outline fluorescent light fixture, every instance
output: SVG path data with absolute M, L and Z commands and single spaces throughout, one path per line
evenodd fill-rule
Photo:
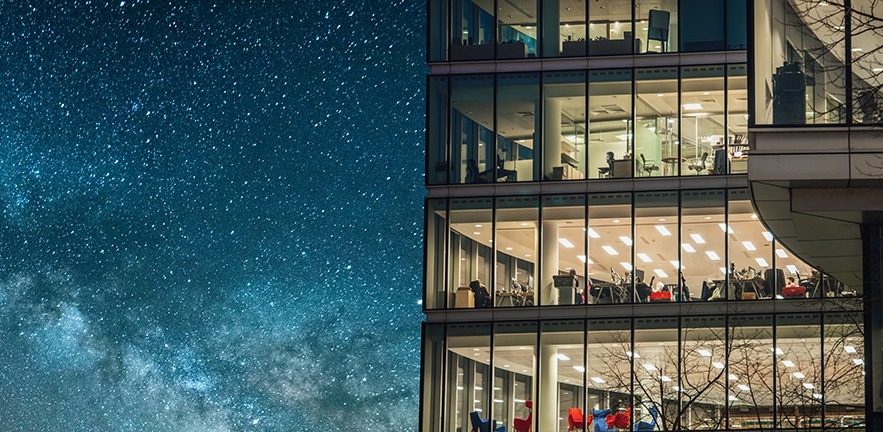
M 682 270 L 685 268 L 676 260 L 672 260 L 674 261 L 670 261 L 670 262 L 676 269 L 679 268 Z
M 656 371 L 657 369 L 654 364 L 646 363 L 642 366 L 648 371 Z
M 798 272 L 798 270 L 796 266 L 792 265 L 788 264 L 790 265 L 786 265 L 786 268 L 793 274 L 797 274 Z
M 795 372 L 791 375 L 798 379 L 804 379 L 805 377 L 805 375 L 803 373 L 799 372 Z
M 460 386 L 457 386 L 457 390 L 462 390 L 460 391 L 464 390 L 464 387 Z
M 578 255 L 577 257 L 583 264 L 587 263 L 587 257 L 584 255 Z
M 479 235 L 482 233 L 475 231 L 477 232 L 473 232 L 473 235 Z
M 556 356 L 559 360 L 566 361 L 570 360 L 570 358 L 564 354 L 558 353 L 560 354 L 556 354 Z
M 769 265 L 765 259 L 763 258 L 755 258 L 756 263 L 757 262 L 759 266 L 764 267 L 769 267 Z
M 685 251 L 689 253 L 695 253 L 696 251 L 691 245 L 687 243 L 683 243 L 682 246 Z
M 705 357 L 711 357 L 712 355 L 713 354 L 709 351 L 704 349 L 701 349 L 697 350 L 697 352 L 700 356 Z
M 723 275 L 726 275 L 727 274 L 727 270 L 726 267 L 719 267 L 719 269 Z
M 505 250 L 510 251 L 514 250 L 513 249 L 512 247 L 506 247 Z
M 483 388 L 479 386 L 475 386 L 474 389 L 479 391 L 483 390 Z
M 713 251 L 706 251 L 705 254 L 712 260 L 719 260 L 721 259 L 720 256 Z
M 851 51 L 854 52 L 859 52 L 863 51 L 863 49 L 858 47 L 854 48 L 852 48 Z
M 698 244 L 704 244 L 706 243 L 703 237 L 699 234 L 698 234 L 695 233 L 690 235 L 694 242 Z
M 622 242 L 628 246 L 632 246 L 633 242 L 632 241 L 629 237 L 625 236 L 619 236 L 619 238 Z
M 661 269 L 655 269 L 653 270 L 656 275 L 661 278 L 666 278 L 669 276 Z
M 783 355 L 784 353 L 784 352 L 781 348 L 775 347 L 777 348 L 771 348 L 771 351 L 775 352 L 776 355 Z
M 813 398 L 821 400 L 823 397 L 823 395 L 819 393 L 814 393 L 813 396 Z
M 572 368 L 581 373 L 586 371 L 585 367 L 581 366 L 572 366 L 574 367 Z
M 665 226 L 661 225 L 656 225 L 655 227 L 656 229 L 661 235 L 666 236 L 671 236 L 671 233 Z
M 804 383 L 803 386 L 808 389 L 814 389 L 814 384 L 810 383 Z
M 660 380 L 663 382 L 670 382 L 673 380 L 670 377 L 666 376 L 662 375 L 664 376 L 660 376 Z
M 854 346 L 845 346 L 844 349 L 847 353 L 851 354 L 855 354 L 857 352 Z
M 575 247 L 568 239 L 564 238 L 559 238 L 559 243 L 566 248 L 573 248 Z
M 725 365 L 723 363 L 719 362 L 713 362 L 712 364 L 715 368 L 720 369 L 724 369 L 725 367 Z
M 700 110 L 703 108 L 702 107 L 701 103 L 688 103 L 683 105 L 684 110 Z
M 738 377 L 737 376 L 733 374 L 729 374 L 728 379 L 731 381 L 738 381 Z
M 628 133 L 630 134 L 625 134 L 617 135 L 616 138 L 621 141 L 625 141 L 632 138 L 632 134 Z
M 632 271 L 633 268 L 631 264 L 627 262 L 620 262 L 621 266 L 627 271 Z
M 502 403 L 505 402 L 501 399 L 494 399 L 494 403 Z
M 672 390 L 676 392 L 679 392 L 681 390 L 679 386 L 672 386 Z
M 641 357 L 638 353 L 634 353 L 630 351 L 626 351 L 627 356 L 630 358 L 641 358 Z
M 792 361 L 788 360 L 782 360 L 782 364 L 786 367 L 789 368 L 794 367 L 795 364 Z
M 504 364 L 503 367 L 506 368 L 510 368 L 510 365 L 508 364 Z
M 600 236 L 596 231 L 591 228 L 589 228 L 588 231 L 589 236 L 592 238 L 600 238 Z
M 738 400 L 735 396 L 731 395 L 728 397 L 729 401 L 734 401 Z
M 719 227 L 721 228 L 723 232 L 731 234 L 734 234 L 732 227 L 728 227 L 727 224 L 723 223 L 718 223 Z
M 647 254 L 643 253 L 638 253 L 637 256 L 640 259 L 645 263 L 653 262 L 652 261 L 652 260 Z
M 514 398 L 513 401 L 516 403 L 525 403 L 526 401 L 527 400 Z
M 856 359 L 852 359 L 853 363 L 858 366 L 864 365 L 864 363 L 863 359 L 862 359 L 854 358 Z
M 756 249 L 752 242 L 748 241 L 743 241 L 742 243 L 746 250 L 751 251 L 755 251 Z
M 773 239 L 773 237 L 771 233 L 765 231 L 762 233 L 764 238 L 768 241 L 772 241 Z
M 788 256 L 785 250 L 783 249 L 776 249 L 776 255 L 780 258 L 788 258 Z
M 747 385 L 743 384 L 736 385 L 740 390 L 748 392 L 750 389 Z
M 598 377 L 591 377 L 591 380 L 596 383 L 601 384 L 605 383 L 605 382 L 602 378 Z
M 601 247 L 604 251 L 611 255 L 618 255 L 618 252 L 610 246 L 606 245 L 605 245 Z

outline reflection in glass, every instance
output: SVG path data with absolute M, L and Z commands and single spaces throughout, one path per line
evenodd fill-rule
M 727 379 L 725 368 L 727 356 L 725 317 L 715 317 L 685 317 L 682 321 L 681 335 L 683 347 L 681 353 L 681 382 L 678 389 L 682 402 L 680 427 L 689 430 L 718 430 L 725 427 L 725 415 Z
M 497 77 L 496 108 L 497 121 L 496 126 L 498 135 L 496 155 L 494 161 L 496 172 L 490 177 L 499 182 L 532 181 L 536 179 L 536 157 L 538 124 L 540 120 L 539 113 L 540 90 L 539 85 L 540 78 L 538 74 L 502 74 Z
M 865 366 L 864 345 L 864 328 L 861 313 L 847 313 L 829 314 L 824 317 L 824 381 L 823 402 L 825 409 L 826 425 L 839 425 L 843 428 L 864 427 Z
M 489 422 L 491 389 L 490 382 L 490 326 L 486 324 L 458 324 L 447 326 L 447 373 L 446 386 L 447 390 L 446 428 L 447 432 L 458 432 L 478 428 L 477 422 Z
M 589 73 L 589 141 L 588 172 L 591 178 L 633 178 L 633 164 L 631 159 L 632 139 L 632 76 L 630 70 L 596 70 Z
M 448 112 L 447 108 L 448 100 L 448 76 L 434 76 L 429 78 L 429 85 L 427 96 L 428 112 L 427 116 L 428 122 L 427 147 L 427 159 L 426 182 L 432 185 L 448 183 L 449 163 L 447 157 L 447 148 Z
M 616 407 L 629 408 L 631 398 L 631 366 L 633 354 L 631 344 L 631 321 L 626 319 L 614 319 L 612 320 L 589 320 L 587 324 L 587 360 L 585 365 L 586 369 L 586 410 L 584 418 L 591 414 L 593 410 L 606 410 Z
M 494 2 L 490 0 L 452 0 L 452 40 L 449 55 L 451 61 L 492 59 L 494 55 Z
M 634 353 L 633 375 L 635 406 L 655 407 L 659 410 L 659 422 L 662 430 L 678 430 L 680 378 L 678 356 L 678 318 L 659 318 L 647 319 L 637 318 L 634 324 Z
M 685 160 L 681 175 L 725 174 L 726 146 L 724 127 L 725 100 L 724 91 L 724 66 L 682 67 L 681 96 L 681 158 Z
M 426 324 L 423 331 L 423 356 L 422 375 L 423 389 L 421 413 L 422 432 L 440 432 L 442 416 L 442 386 L 444 350 L 444 324 Z
M 586 157 L 587 153 L 586 130 L 586 74 L 580 70 L 571 72 L 550 72 L 543 75 L 543 121 L 544 165 L 543 172 L 544 180 L 569 180 L 586 178 Z
M 678 176 L 680 163 L 683 159 L 680 154 L 679 142 L 678 101 L 678 70 L 674 68 L 636 70 L 635 125 L 635 150 L 642 173 L 648 175 Z M 645 171 L 649 160 L 654 165 L 661 168 L 651 172 Z
M 428 5 L 429 18 L 428 22 L 429 44 L 429 61 L 442 61 L 447 60 L 447 45 L 449 41 L 447 20 L 448 18 L 448 0 L 429 0 Z
M 726 364 L 728 388 L 728 420 L 730 429 L 772 429 L 774 425 L 773 414 L 773 364 L 774 360 L 773 337 L 773 321 L 771 316 L 730 316 L 730 347 L 729 360 Z
M 724 22 L 725 0 L 681 0 L 680 20 L 681 36 L 680 47 L 682 52 L 712 51 L 723 50 L 725 45 Z
M 496 277 L 495 288 L 496 306 L 530 306 L 535 304 L 536 273 L 538 250 L 539 201 L 537 197 L 528 196 L 526 197 L 507 197 L 497 198 L 496 225 Z
M 776 317 L 776 340 L 775 344 L 776 372 L 776 394 L 778 427 L 791 429 L 822 428 L 822 379 L 821 324 L 818 314 L 802 314 L 800 315 L 781 315 Z
M 883 71 L 883 47 L 880 43 L 880 39 L 883 34 L 883 2 L 876 0 L 852 0 L 851 5 L 854 10 L 852 14 L 851 44 L 851 74 L 853 94 L 853 122 L 858 123 L 879 123 L 883 122 Z
M 450 200 L 449 274 L 448 279 L 449 291 L 448 308 L 488 308 L 493 305 L 490 293 L 493 257 L 492 201 L 488 198 L 464 198 Z
M 541 253 L 543 259 L 542 272 L 542 287 L 544 295 L 541 301 L 543 305 L 570 304 L 583 304 L 586 284 L 586 234 L 585 216 L 586 208 L 584 195 L 570 195 L 566 196 L 547 196 L 543 198 L 543 216 L 542 229 L 543 247 Z
M 537 358 L 536 344 L 537 338 L 537 324 L 533 322 L 517 322 L 515 323 L 497 323 L 494 328 L 494 354 L 495 380 L 493 388 L 493 416 L 501 425 L 505 425 L 507 430 L 513 430 L 516 422 L 520 424 L 527 420 L 530 415 L 527 402 L 533 400 L 536 362 Z
M 589 255 L 587 260 L 590 282 L 589 299 L 592 304 L 630 303 L 630 282 L 626 277 L 626 273 L 631 272 L 633 268 L 631 260 L 632 248 L 631 194 L 600 194 L 589 196 L 589 225 L 588 232 Z

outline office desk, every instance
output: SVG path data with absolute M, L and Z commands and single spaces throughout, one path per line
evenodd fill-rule
M 633 159 L 621 159 L 619 160 L 613 160 L 613 171 L 611 175 L 612 178 L 633 178 Z

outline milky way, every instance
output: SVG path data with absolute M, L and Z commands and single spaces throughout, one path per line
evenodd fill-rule
M 424 55 L 423 2 L 171 2 L 129 1 L 107 2 L 0 2 L 0 281 L 0 431 L 244 431 L 415 430 L 417 421 L 420 306 Z

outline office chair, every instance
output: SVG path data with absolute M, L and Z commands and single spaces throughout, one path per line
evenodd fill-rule
M 770 269 L 772 268 L 764 270 L 763 275 L 764 282 L 763 283 L 766 294 L 772 296 L 782 296 L 782 290 L 786 284 L 784 271 L 781 269 Z
M 614 152 L 607 152 L 606 162 L 608 166 L 599 168 L 599 177 L 603 176 L 606 178 L 613 178 L 613 162 L 615 159 Z
M 516 432 L 531 432 L 532 426 L 532 401 L 526 399 L 525 405 L 530 411 L 529 415 L 526 419 L 514 418 L 513 421 L 513 426 Z
M 568 408 L 568 431 L 580 430 L 587 424 L 591 424 L 592 420 L 591 416 L 588 417 L 588 419 L 584 418 L 581 408 Z
M 641 152 L 640 157 L 642 164 L 642 170 L 646 172 L 648 176 L 652 176 L 652 171 L 659 171 L 659 168 L 654 160 L 647 161 L 643 153 Z
M 651 406 L 648 410 L 652 417 L 652 422 L 648 422 L 642 421 L 636 424 L 634 430 L 638 432 L 648 431 L 652 431 L 656 428 L 658 416 L 658 410 L 655 406 Z
M 709 153 L 704 151 L 701 158 L 692 160 L 688 168 L 692 170 L 696 171 L 697 175 L 706 170 L 707 168 L 706 164 Z
M 474 411 L 470 413 L 470 418 L 472 425 L 471 432 L 492 432 L 490 429 L 490 421 L 488 420 L 481 419 L 478 412 Z M 493 432 L 506 432 L 506 426 L 504 425 L 497 427 L 497 422 L 493 420 L 494 426 Z

